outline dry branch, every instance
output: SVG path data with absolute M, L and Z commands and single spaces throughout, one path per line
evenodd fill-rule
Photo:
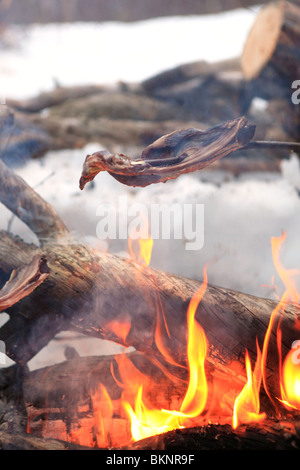
M 59 87 L 58 87 L 51 91 L 42 93 L 35 97 L 21 100 L 11 99 L 10 98 L 6 100 L 6 104 L 10 107 L 17 111 L 21 111 L 27 113 L 33 113 L 41 111 L 46 108 L 47 108 L 59 105 L 67 101 L 90 96 L 104 91 L 103 87 L 95 85 L 88 86 Z
M 45 201 L 38 196 L 30 186 L 26 184 L 24 180 L 10 169 L 0 160 L 0 200 L 6 207 L 26 224 L 38 238 L 41 243 L 49 242 L 53 239 L 57 240 L 59 238 L 67 235 L 68 231 L 63 222 L 59 219 L 51 206 Z

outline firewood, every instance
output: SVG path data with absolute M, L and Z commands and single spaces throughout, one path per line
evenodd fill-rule
M 266 449 L 270 448 L 283 449 L 298 448 L 300 444 L 299 425 L 299 412 L 294 411 L 293 415 L 287 412 L 279 418 L 272 413 L 272 406 L 262 393 L 261 398 L 261 409 L 268 412 L 267 418 L 261 423 L 241 425 L 235 431 L 232 427 L 231 404 L 224 410 L 225 398 L 234 400 L 244 384 L 236 377 L 226 381 L 218 381 L 219 377 L 215 376 L 214 389 L 223 392 L 219 399 L 224 403 L 220 416 L 218 405 L 214 412 L 212 398 L 214 390 L 210 389 L 208 403 L 205 409 L 209 410 L 208 416 L 204 411 L 203 415 L 191 421 L 188 428 L 157 435 L 131 443 L 130 423 L 120 400 L 123 389 L 121 385 L 122 380 L 119 376 L 117 365 L 120 355 L 113 356 L 81 357 L 33 371 L 24 380 L 24 398 L 28 412 L 28 430 L 32 436 L 58 439 L 76 443 L 76 430 L 82 429 L 83 440 L 78 439 L 77 444 L 94 446 L 93 437 L 93 426 L 95 419 L 95 411 L 92 405 L 92 398 L 102 385 L 109 391 L 113 415 L 109 418 L 103 418 L 103 424 L 107 433 L 106 442 L 111 449 L 136 450 L 156 449 L 172 450 L 182 448 L 192 450 L 219 449 Z M 153 357 L 136 352 L 126 353 L 126 357 L 143 377 L 143 398 L 155 409 L 178 410 L 187 388 L 188 374 L 186 369 L 155 362 Z M 97 402 L 98 409 L 107 410 L 107 401 Z
M 177 395 L 186 381 L 187 365 L 187 310 L 189 303 L 201 286 L 201 282 L 143 267 L 134 262 L 106 253 L 100 253 L 76 241 L 51 206 L 44 201 L 22 179 L 0 161 L 0 200 L 32 230 L 38 238 L 40 246 L 28 245 L 4 231 L 0 238 L 0 268 L 8 273 L 30 263 L 32 259 L 44 259 L 48 268 L 47 277 L 26 296 L 6 310 L 11 318 L 0 330 L 0 339 L 5 342 L 7 355 L 24 367 L 58 332 L 68 330 L 134 347 L 138 351 L 146 355 L 154 367 L 145 367 L 151 380 L 151 369 L 158 376 L 157 367 L 159 362 L 167 371 L 169 367 L 177 369 L 172 379 L 179 382 L 174 393 L 174 387 L 168 385 L 168 375 L 162 380 L 167 397 L 160 394 L 161 388 L 154 388 L 153 392 L 155 397 L 171 402 L 179 399 Z M 206 371 L 209 384 L 229 384 L 230 391 L 240 389 L 245 380 L 244 359 L 246 349 L 253 361 L 257 357 L 256 341 L 262 347 L 271 315 L 279 303 L 209 285 L 197 309 L 196 318 L 203 328 L 209 345 L 206 363 Z M 284 313 L 275 319 L 269 342 L 266 370 L 268 381 L 268 390 L 272 396 L 278 396 L 279 391 L 276 325 L 279 320 L 282 331 L 282 356 L 286 355 L 299 332 L 295 328 L 295 321 L 299 315 L 299 306 L 287 305 L 281 307 Z M 86 387 L 78 387 L 79 399 L 86 398 Z M 114 328 L 115 323 L 126 326 L 126 335 Z M 79 358 L 75 358 L 74 361 L 78 369 Z M 70 398 L 68 407 L 75 403 Z M 106 371 L 101 377 L 105 376 L 111 381 Z M 55 430 L 58 423 L 52 422 Z M 27 399 L 34 402 L 34 396 Z M 58 386 L 57 394 L 62 391 Z
M 156 92 L 160 89 L 165 89 L 181 83 L 189 81 L 193 79 L 205 78 L 217 75 L 220 73 L 228 72 L 239 72 L 241 68 L 239 57 L 234 59 L 229 59 L 214 63 L 209 63 L 205 61 L 199 61 L 178 66 L 169 70 L 164 71 L 145 80 L 140 84 L 147 92 L 152 94 Z
M 285 1 L 279 1 L 267 5 L 261 9 L 249 34 L 243 50 L 241 61 L 243 73 L 246 79 L 253 80 L 253 87 L 257 93 L 269 98 L 278 98 L 283 97 L 291 99 L 292 91 L 291 87 L 294 80 L 297 80 L 300 75 L 300 57 L 299 53 L 300 47 L 300 11 L 299 4 L 295 4 Z
M 72 100 L 96 94 L 107 90 L 103 86 L 91 85 L 89 86 L 58 87 L 51 91 L 42 93 L 33 98 L 23 99 L 16 99 L 8 98 L 6 101 L 7 106 L 17 111 L 21 111 L 27 113 L 33 113 L 41 111 L 46 108 L 49 108 L 63 103 L 68 100 Z

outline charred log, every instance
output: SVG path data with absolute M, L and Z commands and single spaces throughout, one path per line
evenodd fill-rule
M 299 422 L 293 423 L 276 420 L 270 420 L 260 425 L 256 424 L 245 426 L 244 424 L 239 430 L 234 430 L 228 425 L 219 425 L 209 424 L 204 426 L 173 431 L 160 435 L 141 440 L 129 446 L 124 447 L 124 450 L 160 450 L 173 452 L 178 449 L 193 452 L 193 450 L 268 450 L 295 450 L 300 449 Z M 281 438 L 284 434 L 285 438 Z
M 204 131 L 197 129 L 183 129 L 175 131 L 170 134 L 163 136 L 145 149 L 140 158 L 131 159 L 127 156 L 122 154 L 113 155 L 105 150 L 87 156 L 84 164 L 80 182 L 80 189 L 83 189 L 87 182 L 92 181 L 100 171 L 107 171 L 119 181 L 130 186 L 139 186 L 144 187 L 154 183 L 166 182 L 167 180 L 176 178 L 182 174 L 201 170 L 209 164 L 233 152 L 245 147 L 253 137 L 255 130 L 255 126 L 248 123 L 245 117 L 241 117 Z

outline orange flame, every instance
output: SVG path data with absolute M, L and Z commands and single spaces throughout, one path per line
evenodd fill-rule
M 133 406 L 127 401 L 123 399 L 123 405 L 128 414 L 131 421 L 131 430 L 133 439 L 137 440 L 174 429 L 183 427 L 188 424 L 186 420 L 199 416 L 202 412 L 207 402 L 208 389 L 204 365 L 207 352 L 207 343 L 204 331 L 195 319 L 196 310 L 205 292 L 207 284 L 206 269 L 204 275 L 204 281 L 201 287 L 192 299 L 189 306 L 187 315 L 188 331 L 188 338 L 187 355 L 189 370 L 189 384 L 181 406 L 180 410 L 174 410 L 156 409 L 147 404 L 143 396 L 143 385 L 139 385 L 136 389 L 135 401 Z
M 205 334 L 202 328 L 195 319 L 195 315 L 199 304 L 203 297 L 207 287 L 207 278 L 206 267 L 204 270 L 204 280 L 202 285 L 198 291 L 193 297 L 189 305 L 187 316 L 188 318 L 188 344 L 187 353 L 190 379 L 188 388 L 181 407 L 181 412 L 188 415 L 190 417 L 195 417 L 201 414 L 207 401 L 208 389 L 204 365 L 207 352 L 207 342 Z
M 270 399 L 274 405 L 274 401 L 268 390 L 266 369 L 268 349 L 270 337 L 275 325 L 276 320 L 278 321 L 277 330 L 277 344 L 279 356 L 279 377 L 281 393 L 281 401 L 288 407 L 298 407 L 300 402 L 299 395 L 298 377 L 300 377 L 299 369 L 299 365 L 292 363 L 291 358 L 294 357 L 292 351 L 287 355 L 283 367 L 281 356 L 281 333 L 280 324 L 282 316 L 285 310 L 285 304 L 290 303 L 299 304 L 300 297 L 296 285 L 296 276 L 299 275 L 299 271 L 295 269 L 287 269 L 283 267 L 280 258 L 280 252 L 282 245 L 286 238 L 286 233 L 285 232 L 279 237 L 272 237 L 271 241 L 273 258 L 274 265 L 279 276 L 285 286 L 285 290 L 280 301 L 272 313 L 264 341 L 262 356 L 263 379 L 264 387 Z M 295 321 L 295 327 L 299 326 Z
M 118 318 L 107 323 L 106 326 L 107 329 L 110 330 L 119 338 L 125 343 L 129 332 L 131 328 L 131 322 L 123 319 L 119 320 Z
M 251 363 L 248 352 L 246 349 L 245 361 L 247 376 L 247 382 L 239 395 L 236 399 L 234 405 L 232 426 L 235 430 L 241 423 L 260 422 L 266 418 L 266 413 L 259 413 L 260 407 L 259 395 L 262 375 L 261 366 L 261 352 L 257 344 L 257 359 L 254 370 L 252 373 Z
M 94 417 L 94 433 L 96 442 L 98 447 L 106 447 L 109 445 L 109 441 L 107 432 L 106 428 L 104 424 L 104 418 L 111 419 L 113 415 L 113 407 L 112 402 L 106 388 L 105 388 L 103 384 L 100 384 L 100 388 L 96 392 L 92 398 L 93 411 Z
M 126 354 L 117 354 L 111 364 L 111 374 L 122 391 L 121 398 L 113 401 L 102 383 L 92 398 L 93 415 L 88 424 L 73 428 L 68 436 L 73 442 L 94 447 L 111 447 L 113 416 L 120 416 L 120 420 L 126 416 L 126 427 L 124 439 L 129 439 L 129 423 L 131 428 L 131 437 L 135 441 L 171 430 L 195 425 L 195 417 L 204 421 L 203 414 L 206 407 L 206 416 L 211 417 L 207 409 L 208 395 L 208 384 L 205 369 L 205 364 L 208 348 L 208 344 L 204 330 L 196 319 L 196 313 L 207 287 L 207 275 L 205 266 L 203 283 L 191 300 L 187 312 L 187 363 L 189 374 L 189 379 L 181 405 L 170 405 L 170 409 L 165 409 L 161 406 L 154 406 L 151 402 L 152 379 L 138 369 Z M 231 394 L 226 411 L 226 423 L 232 418 L 232 427 L 236 430 L 242 423 L 261 422 L 266 418 L 266 414 L 260 412 L 260 390 L 262 381 L 267 394 L 273 402 L 268 390 L 266 369 L 270 337 L 277 323 L 277 345 L 279 356 L 279 381 L 281 393 L 281 401 L 289 410 L 294 409 L 300 410 L 300 341 L 295 341 L 282 365 L 281 346 L 281 319 L 287 302 L 300 303 L 295 281 L 296 270 L 288 270 L 283 267 L 280 258 L 280 249 L 286 237 L 284 232 L 282 236 L 271 240 L 274 265 L 285 287 L 284 294 L 272 313 L 264 340 L 262 352 L 257 344 L 257 357 L 253 372 L 249 354 L 246 349 L 245 356 L 246 383 L 234 402 Z M 168 343 L 172 338 L 164 313 L 155 275 L 149 268 L 147 274 L 153 277 L 157 315 L 155 338 L 157 348 L 168 363 L 179 366 L 172 356 L 172 348 L 168 349 Z M 139 263 L 142 271 L 150 264 L 153 245 L 153 239 L 149 236 L 138 240 L 138 251 L 133 249 L 133 240 L 129 239 L 128 243 L 132 259 Z M 111 331 L 125 342 L 131 326 L 129 319 L 121 316 L 115 318 L 109 325 Z M 155 358 L 151 360 L 161 367 L 162 372 L 175 383 L 178 379 L 160 363 L 159 359 Z M 217 394 L 219 398 L 224 391 L 220 386 Z M 118 374 L 114 371 L 115 360 L 117 364 Z M 31 431 L 29 417 L 27 431 Z
M 102 383 L 99 388 L 93 395 L 92 397 L 93 418 L 91 422 L 89 420 L 84 426 L 84 424 L 72 429 L 67 437 L 74 443 L 85 446 L 102 448 L 110 445 L 109 434 L 104 422 L 108 422 L 112 419 L 113 413 L 113 406 L 109 394 Z
M 131 257 L 135 261 L 145 267 L 149 266 L 151 260 L 153 244 L 153 240 L 150 234 L 148 221 L 142 213 L 143 220 L 143 228 L 140 237 L 136 240 L 138 243 L 138 253 L 136 256 L 133 244 L 133 240 L 132 236 L 129 236 L 128 241 L 128 246 Z
M 283 364 L 282 373 L 281 387 L 281 391 L 282 401 L 287 408 L 292 408 L 300 410 L 300 358 L 299 351 L 300 341 L 295 341 L 292 348 L 287 355 Z

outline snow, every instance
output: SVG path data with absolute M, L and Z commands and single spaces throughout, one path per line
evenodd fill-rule
M 15 44 L 15 48 L 1 51 L 0 71 L 1 83 L 0 95 L 8 97 L 19 98 L 30 97 L 42 91 L 51 90 L 55 83 L 68 86 L 93 83 L 110 84 L 120 81 L 135 82 L 148 78 L 154 74 L 172 67 L 193 61 L 204 60 L 211 62 L 239 56 L 247 34 L 253 22 L 257 8 L 250 10 L 243 9 L 217 15 L 162 18 L 126 24 L 117 22 L 32 25 L 24 30 L 16 26 L 6 32 L 6 42 Z
M 41 159 L 30 161 L 16 170 L 44 198 L 51 203 L 73 233 L 102 250 L 128 255 L 127 240 L 98 240 L 96 230 L 98 221 L 97 208 L 106 201 L 117 207 L 121 197 L 127 196 L 129 204 L 142 203 L 149 207 L 150 203 L 177 203 L 204 204 L 204 247 L 196 251 L 185 250 L 185 240 L 155 240 L 150 266 L 201 280 L 204 266 L 208 266 L 209 283 L 264 297 L 275 298 L 271 279 L 275 272 L 271 250 L 271 237 L 281 235 L 284 230 L 287 236 L 282 255 L 283 265 L 290 268 L 300 268 L 299 234 L 300 230 L 300 168 L 298 158 L 294 155 L 283 162 L 280 174 L 246 174 L 236 178 L 226 173 L 209 171 L 183 176 L 176 180 L 142 189 L 130 189 L 114 180 L 109 174 L 101 173 L 95 178 L 95 184 L 79 191 L 78 184 L 85 156 L 101 148 L 101 142 L 91 143 L 84 149 L 49 152 Z M 150 20 L 133 24 L 107 23 L 102 24 L 34 25 L 24 32 L 14 27 L 13 34 L 21 40 L 17 47 L 0 51 L 1 95 L 17 98 L 30 96 L 52 88 L 55 80 L 63 85 L 91 83 L 114 83 L 119 80 L 136 82 L 168 68 L 187 62 L 203 59 L 213 61 L 238 56 L 257 12 L 255 8 L 202 17 L 172 18 Z M 31 369 L 64 360 L 63 352 L 66 345 L 75 345 L 81 355 L 118 352 L 120 348 L 102 341 L 81 337 L 74 342 L 73 335 L 68 339 L 68 332 L 63 332 L 30 362 Z M 35 241 L 34 235 L 15 217 L 11 224 L 11 230 L 29 241 Z M 7 229 L 11 214 L 2 206 L 0 212 L 0 229 Z M 275 280 L 281 292 L 283 286 L 277 276 Z M 2 314 L 3 321 L 8 317 Z

